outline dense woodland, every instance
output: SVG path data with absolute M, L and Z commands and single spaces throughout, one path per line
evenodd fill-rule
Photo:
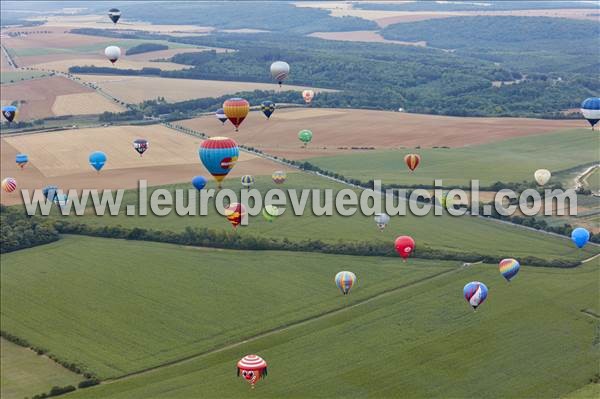
M 126 50 L 126 55 L 133 55 L 138 54 L 155 51 L 166 50 L 170 47 L 168 46 L 163 44 L 155 43 L 143 43 L 136 46 L 134 46 Z
M 417 2 L 395 3 L 376 3 L 364 2 L 354 4 L 352 8 L 368 10 L 410 11 L 497 11 L 520 10 L 551 9 L 562 9 L 566 8 L 573 9 L 589 9 L 593 11 L 598 9 L 594 5 L 589 2 L 575 1 L 505 1 L 483 2 L 441 2 L 425 1 Z
M 48 243 L 58 240 L 59 236 L 52 223 L 39 217 L 30 217 L 26 216 L 23 210 L 15 207 L 7 207 L 0 204 L 0 253 L 4 253 Z

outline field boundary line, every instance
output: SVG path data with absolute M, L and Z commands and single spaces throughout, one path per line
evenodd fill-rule
M 372 295 L 351 305 L 333 309 L 299 320 L 291 322 L 251 336 L 238 341 L 181 358 L 141 370 L 125 374 L 121 376 L 104 380 L 100 384 L 110 384 L 153 372 L 161 369 L 175 366 L 217 353 L 232 349 L 247 343 L 285 331 L 311 323 L 346 311 L 366 304 L 392 294 L 403 289 L 415 286 L 441 276 L 462 270 L 462 266 L 458 268 L 452 268 L 403 284 L 399 286 L 387 289 Z

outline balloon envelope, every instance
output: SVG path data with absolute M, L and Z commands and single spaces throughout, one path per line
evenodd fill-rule
M 26 154 L 19 153 L 18 155 L 17 153 L 15 159 L 17 164 L 18 165 L 22 168 L 28 163 L 28 157 Z
M 225 209 L 225 215 L 235 229 L 241 223 L 243 218 L 246 214 L 246 209 L 243 204 L 237 203 L 233 203 Z
M 312 131 L 306 129 L 299 131 L 298 136 L 299 140 L 303 142 L 304 144 L 305 145 L 309 143 L 312 139 L 313 135 Z
M 121 51 L 119 47 L 115 46 L 107 46 L 105 50 L 105 55 L 113 65 L 121 56 Z
M 253 185 L 254 185 L 255 181 L 254 177 L 250 175 L 245 175 L 241 177 L 241 182 L 244 187 L 249 187 Z
M 347 271 L 342 271 L 337 273 L 335 277 L 335 281 L 336 285 L 344 295 L 347 295 L 352 287 L 356 284 L 356 277 L 354 273 Z
M 262 212 L 263 216 L 267 221 L 272 222 L 278 215 L 279 217 L 279 210 L 280 209 L 275 206 L 271 205 L 266 205 Z
M 8 122 L 12 122 L 15 118 L 17 113 L 17 109 L 16 106 L 9 105 L 7 106 L 3 106 L 2 109 L 2 113 L 4 117 Z
M 276 61 L 271 64 L 270 69 L 271 74 L 274 79 L 281 85 L 283 81 L 287 78 L 289 74 L 290 68 L 289 64 L 283 61 Z
M 286 173 L 283 171 L 275 171 L 272 175 L 272 180 L 277 184 L 282 184 L 285 182 L 286 178 Z
M 389 222 L 390 220 L 390 216 L 384 213 L 376 213 L 374 217 L 375 222 L 380 230 L 383 231 Z
M 218 183 L 220 187 L 222 181 L 235 165 L 239 156 L 239 147 L 235 141 L 226 137 L 213 137 L 203 141 L 199 150 L 199 156 L 202 162 L 205 167 Z
M 590 232 L 587 229 L 579 227 L 579 228 L 574 229 L 571 234 L 571 238 L 572 240 L 578 248 L 581 248 L 585 246 L 589 240 L 590 236 Z
M 50 185 L 43 188 L 42 192 L 45 198 L 49 199 L 49 200 L 54 202 L 55 201 L 58 194 L 58 187 L 54 185 Z
M 535 171 L 534 176 L 535 179 L 538 184 L 538 185 L 542 186 L 546 184 L 550 179 L 551 177 L 551 173 L 549 170 L 545 169 L 540 169 Z
M 487 297 L 488 291 L 486 285 L 478 281 L 474 281 L 469 283 L 465 285 L 463 289 L 463 294 L 466 301 L 475 309 L 483 303 Z
M 227 120 L 228 119 L 224 112 L 223 108 L 221 108 L 217 110 L 214 116 L 224 124 Z
M 398 236 L 395 241 L 395 248 L 398 254 L 404 259 L 408 258 L 414 250 L 415 246 L 415 242 L 412 237 L 408 236 Z
M 275 110 L 275 104 L 271 101 L 263 101 L 261 104 L 261 110 L 266 117 L 269 118 Z
M 405 163 L 410 170 L 413 171 L 416 169 L 419 164 L 421 159 L 420 155 L 416 154 L 407 154 L 404 158 Z
M 256 355 L 247 355 L 237 362 L 237 375 L 240 376 L 240 375 L 249 383 L 253 386 L 261 379 L 267 377 L 267 363 L 260 357 Z
M 593 128 L 596 123 L 600 120 L 600 97 L 591 97 L 583 101 L 581 105 L 581 112 L 586 120 L 587 119 L 590 124 Z
M 149 147 L 149 142 L 145 139 L 137 139 L 133 142 L 133 146 L 136 151 L 140 154 L 140 157 Z
M 224 112 L 227 117 L 236 128 L 236 132 L 240 125 L 245 119 L 249 112 L 249 104 L 247 100 L 240 98 L 232 98 L 227 100 L 223 104 L 223 108 Z
M 309 104 L 311 103 L 313 99 L 315 94 L 313 90 L 305 90 L 302 92 L 302 96 L 305 102 L 305 103 Z
M 192 180 L 192 184 L 197 190 L 201 190 L 206 186 L 207 180 L 204 176 L 195 176 Z
M 499 265 L 499 270 L 501 274 L 506 280 L 510 282 L 510 281 L 519 271 L 520 267 L 520 263 L 516 260 L 511 258 L 500 260 Z
M 107 157 L 105 153 L 100 151 L 96 151 L 96 152 L 91 153 L 89 157 L 89 162 L 92 167 L 97 171 L 101 170 L 105 164 L 107 160 Z
M 1 183 L 1 187 L 5 192 L 10 193 L 16 190 L 17 186 L 17 182 L 14 178 L 10 177 L 6 177 L 8 178 L 3 179 Z
M 121 13 L 119 9 L 113 8 L 111 8 L 108 13 L 108 15 L 112 22 L 116 24 L 120 18 L 121 17 Z

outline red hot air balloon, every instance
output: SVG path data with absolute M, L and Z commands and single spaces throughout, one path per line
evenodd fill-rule
M 412 237 L 408 236 L 398 236 L 395 241 L 395 248 L 398 253 L 403 259 L 405 261 L 411 254 L 414 250 L 415 246 L 415 242 Z
M 235 230 L 238 226 L 242 222 L 242 218 L 246 215 L 246 210 L 243 204 L 237 203 L 232 203 L 229 207 L 225 209 L 225 215 L 234 228 Z
M 240 376 L 240 375 L 250 384 L 253 389 L 255 385 L 261 378 L 265 378 L 267 375 L 267 363 L 260 357 L 256 355 L 248 355 L 238 361 L 237 366 L 237 375 Z
M 416 169 L 420 162 L 421 158 L 418 154 L 407 154 L 404 158 L 404 160 L 408 168 L 412 171 Z
M 240 98 L 232 98 L 227 100 L 223 104 L 223 109 L 225 114 L 230 121 L 235 127 L 237 132 L 240 125 L 244 120 L 248 114 L 250 106 L 247 100 Z

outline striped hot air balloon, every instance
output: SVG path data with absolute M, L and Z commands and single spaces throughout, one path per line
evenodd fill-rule
M 592 131 L 594 129 L 594 125 L 600 120 L 600 97 L 591 97 L 583 101 L 581 105 L 581 112 L 586 120 L 589 122 L 592 127 Z
M 20 168 L 24 168 L 24 167 L 28 162 L 28 157 L 26 154 L 18 153 L 20 154 L 16 154 L 16 158 L 15 159 L 17 164 Z
M 246 210 L 243 204 L 237 203 L 232 203 L 229 207 L 225 209 L 225 215 L 234 228 L 234 229 L 238 227 L 241 223 L 246 214 Z
M 243 357 L 237 364 L 237 375 L 240 376 L 241 375 L 254 389 L 254 385 L 262 378 L 265 378 L 267 375 L 267 362 L 257 355 L 252 354 Z
M 463 290 L 463 294 L 468 303 L 472 306 L 474 310 L 484 302 L 487 297 L 488 291 L 486 285 L 477 281 L 466 284 Z
M 352 287 L 356 284 L 356 277 L 354 273 L 347 271 L 342 271 L 337 273 L 335 277 L 335 282 L 337 286 L 341 291 L 344 295 L 347 295 Z
M 410 170 L 413 171 L 417 168 L 419 164 L 421 159 L 420 155 L 416 154 L 407 154 L 404 158 L 405 163 Z
M 272 63 L 270 67 L 270 71 L 272 76 L 278 83 L 281 87 L 283 81 L 288 77 L 290 69 L 289 63 L 282 61 L 277 61 Z
M 249 112 L 249 103 L 245 99 L 239 98 L 232 98 L 227 100 L 223 104 L 223 108 L 224 112 L 228 119 L 235 127 L 237 132 L 240 125 L 245 119 Z
M 220 108 L 216 111 L 215 116 L 218 120 L 222 122 L 223 126 L 228 119 L 224 112 L 223 108 Z
M 503 277 L 509 282 L 510 282 L 513 277 L 519 272 L 520 266 L 519 262 L 517 260 L 510 258 L 500 260 L 499 265 L 499 270 Z
M 239 148 L 236 142 L 232 139 L 225 137 L 213 137 L 203 141 L 199 150 L 199 156 L 201 161 L 205 167 L 218 183 L 219 189 L 223 180 L 235 165 L 239 156 Z
M 11 193 L 15 191 L 17 187 L 17 182 L 14 178 L 10 177 L 6 177 L 8 178 L 3 179 L 1 183 L 1 186 L 4 191 L 8 193 Z
M 286 178 L 287 177 L 285 172 L 283 171 L 275 171 L 274 173 L 273 171 L 272 178 L 273 182 L 277 184 L 282 184 L 285 182 Z
M 241 184 L 245 187 L 250 187 L 254 185 L 255 181 L 254 177 L 250 175 L 245 175 L 241 177 Z

